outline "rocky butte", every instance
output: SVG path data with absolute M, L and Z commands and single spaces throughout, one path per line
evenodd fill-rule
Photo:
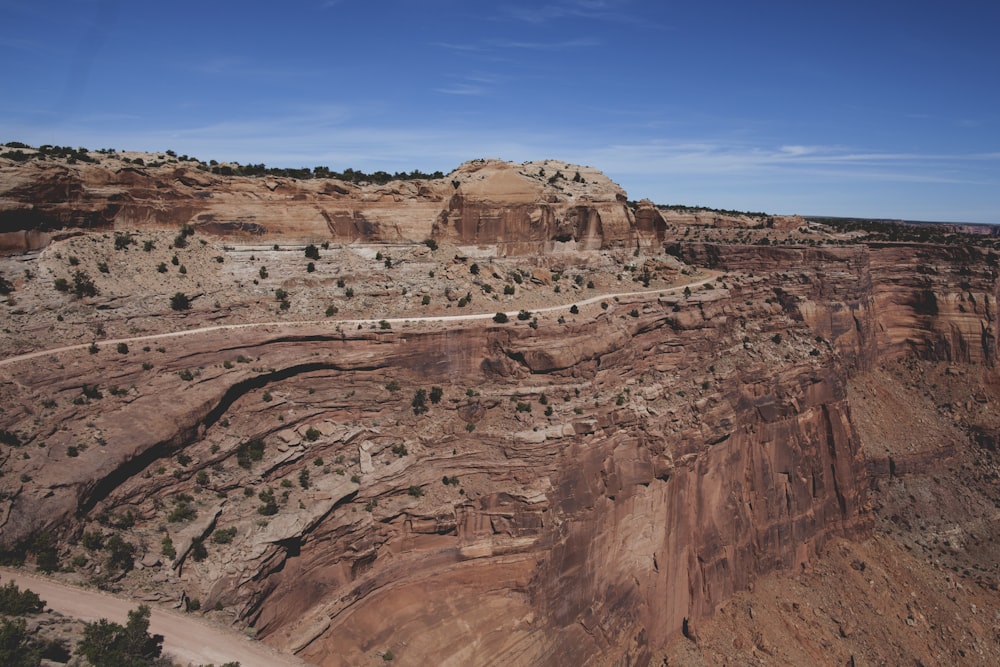
M 997 242 L 989 235 L 933 226 L 875 225 L 667 207 L 634 201 L 597 169 L 550 160 L 519 164 L 477 159 L 442 177 L 372 182 L 226 171 L 184 156 L 23 149 L 0 154 L 0 266 L 4 336 L 0 340 L 0 550 L 31 567 L 58 562 L 59 576 L 251 629 L 260 640 L 314 664 L 499 665 L 998 663 L 998 508 Z

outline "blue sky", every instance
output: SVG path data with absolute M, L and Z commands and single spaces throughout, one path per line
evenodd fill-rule
M 342 0 L 125 2 L 114 0 L 4 0 L 0 7 L 0 141 L 186 153 L 201 158 L 294 167 L 324 165 L 336 169 L 449 171 L 465 160 L 490 156 L 516 161 L 551 158 L 597 166 L 623 186 L 633 199 L 771 212 L 1000 223 L 1000 4 L 994 1 L 866 2 L 555 0 L 481 2 L 442 0 Z

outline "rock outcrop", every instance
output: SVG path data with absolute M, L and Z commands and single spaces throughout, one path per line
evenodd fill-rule
M 93 230 L 177 227 L 188 224 L 201 232 L 246 241 L 310 242 L 326 239 L 342 243 L 420 241 L 431 238 L 472 246 L 484 246 L 501 255 L 627 247 L 655 243 L 656 235 L 635 226 L 624 192 L 596 169 L 549 160 L 516 164 L 495 160 L 478 160 L 465 163 L 443 179 L 396 181 L 383 185 L 350 183 L 326 178 L 303 180 L 281 177 L 229 177 L 212 174 L 180 162 L 149 168 L 106 162 L 70 165 L 33 161 L 6 167 L 13 172 L 0 187 L 0 249 L 9 252 L 42 247 L 55 229 L 80 228 Z

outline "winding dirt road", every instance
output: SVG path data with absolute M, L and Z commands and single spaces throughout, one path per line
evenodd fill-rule
M 210 326 L 187 330 L 95 341 L 99 345 L 116 345 L 120 343 L 132 344 L 221 331 L 256 328 L 289 328 L 299 326 L 322 326 L 334 328 L 338 326 L 366 326 L 384 321 L 392 325 L 459 322 L 465 322 L 492 319 L 496 312 L 446 316 L 400 317 L 396 318 L 283 321 L 261 322 Z M 681 291 L 686 287 L 694 288 L 712 281 L 717 277 L 713 275 L 707 278 L 664 289 L 636 291 L 604 294 L 569 303 L 535 309 L 532 313 L 543 313 L 567 310 L 574 304 L 579 307 L 589 305 L 610 299 L 639 296 L 653 296 Z M 70 351 L 87 349 L 92 343 L 83 343 L 31 352 L 0 359 L 0 367 L 44 356 Z M 504 312 L 509 317 L 514 317 L 521 311 L 516 310 Z
M 176 662 L 183 665 L 222 664 L 236 660 L 243 667 L 306 667 L 308 663 L 277 651 L 262 643 L 248 638 L 235 631 L 212 625 L 195 617 L 159 608 L 151 604 L 150 633 L 164 635 L 163 650 Z M 9 568 L 0 567 L 0 579 L 5 583 L 13 581 L 22 589 L 27 588 L 37 593 L 46 603 L 46 608 L 92 623 L 103 618 L 125 625 L 129 611 L 134 610 L 140 603 L 102 592 L 74 587 L 45 578 Z

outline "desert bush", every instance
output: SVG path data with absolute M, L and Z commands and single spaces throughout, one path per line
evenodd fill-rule
M 161 554 L 167 558 L 173 560 L 176 556 L 176 549 L 169 535 L 166 535 L 161 541 Z
M 87 273 L 77 270 L 73 275 L 73 293 L 79 297 L 91 297 L 96 296 L 99 292 L 92 280 Z
M 140 605 L 137 609 L 128 613 L 128 621 L 125 626 L 102 619 L 85 625 L 82 638 L 77 645 L 77 652 L 85 658 L 94 667 L 119 667 L 123 666 L 136 667 L 152 665 L 161 654 L 162 650 L 163 635 L 149 635 L 150 608 L 146 605 Z
M 237 530 L 234 526 L 229 528 L 215 530 L 212 535 L 212 542 L 218 544 L 230 544 L 237 533 Z
M 258 508 L 258 513 L 264 516 L 271 516 L 277 514 L 279 509 L 272 489 L 267 489 L 258 493 L 258 497 L 262 504 Z
M 45 602 L 36 593 L 28 589 L 21 590 L 14 582 L 11 581 L 0 587 L 0 614 L 16 616 L 39 613 L 45 608 Z
M 170 298 L 170 306 L 172 310 L 179 311 L 190 309 L 190 298 L 182 292 L 177 292 Z
M 419 415 L 427 412 L 428 408 L 426 404 L 427 396 L 426 390 L 422 389 L 418 389 L 415 394 L 411 402 L 411 406 L 415 415 Z
M 252 463 L 262 460 L 265 449 L 265 444 L 263 440 L 259 438 L 255 438 L 241 444 L 237 450 L 237 461 L 240 466 L 246 469 L 251 469 Z
M 135 546 L 121 538 L 118 534 L 114 534 L 108 540 L 106 544 L 106 548 L 108 552 L 108 567 L 113 570 L 130 571 L 134 565 Z
M 179 500 L 167 516 L 166 520 L 171 523 L 178 523 L 192 520 L 197 517 L 197 510 L 186 500 Z

